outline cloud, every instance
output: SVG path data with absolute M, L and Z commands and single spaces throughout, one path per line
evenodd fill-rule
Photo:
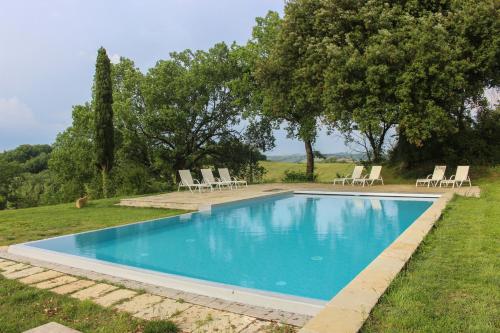
M 114 64 L 118 64 L 120 61 L 120 55 L 116 54 L 114 54 L 109 57 L 111 63 Z
M 40 125 L 35 118 L 33 113 L 31 109 L 25 104 L 16 97 L 10 98 L 0 98 L 0 130 L 11 131 L 33 129 L 38 128 Z

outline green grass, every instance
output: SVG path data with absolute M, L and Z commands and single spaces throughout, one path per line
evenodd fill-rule
M 130 315 L 103 308 L 89 301 L 80 301 L 67 296 L 63 296 L 24 285 L 18 282 L 0 277 L 0 333 L 18 333 L 49 322 L 54 321 L 83 332 L 99 332 L 103 333 L 124 332 L 141 332 L 145 322 L 132 318 Z
M 424 241 L 403 272 L 399 274 L 373 311 L 361 332 L 500 332 L 500 181 L 497 175 L 484 180 L 481 185 L 482 193 L 481 198 L 472 198 L 456 197 L 448 206 L 442 218 Z
M 157 209 L 151 208 L 138 208 L 115 206 L 119 199 L 104 199 L 100 200 L 90 201 L 88 205 L 81 209 L 76 209 L 74 203 L 14 210 L 6 210 L 0 211 L 0 245 L 6 245 L 72 233 L 108 227 L 162 217 L 170 216 L 184 212 L 180 210 Z
M 414 184 L 417 178 L 424 178 L 433 171 L 433 165 L 403 172 L 395 167 L 384 165 L 382 169 L 382 175 L 385 184 Z M 283 177 L 286 170 L 306 172 L 306 163 L 279 162 L 263 161 L 259 163 L 268 171 L 264 176 L 264 182 L 282 182 Z M 330 183 L 339 175 L 351 175 L 355 164 L 347 163 L 315 163 L 315 173 L 318 175 L 317 182 L 324 183 Z M 499 173 L 499 168 L 491 168 L 487 167 L 473 166 L 470 171 L 470 175 L 474 185 L 484 179 L 491 179 L 492 176 Z M 448 168 L 446 174 L 447 178 L 455 172 L 455 168 Z M 368 173 L 370 168 L 364 168 L 364 174 Z
M 318 175 L 317 182 L 324 183 L 330 183 L 340 175 L 351 175 L 355 164 L 347 163 L 315 163 L 315 173 Z M 268 171 L 264 176 L 264 182 L 281 182 L 286 170 L 306 172 L 306 163 L 279 162 L 263 161 L 259 163 Z M 390 167 L 384 166 L 382 170 L 382 176 L 386 184 L 414 184 L 415 178 L 402 176 L 398 171 Z M 364 172 L 368 173 L 369 169 L 365 168 Z M 426 174 L 423 175 L 425 178 Z
M 260 163 L 267 171 L 264 177 L 264 182 L 281 182 L 286 170 L 305 172 L 306 168 L 305 163 L 276 162 L 264 161 L 260 162 Z M 318 175 L 317 182 L 331 182 L 335 178 L 337 173 L 342 174 L 351 174 L 354 164 L 344 163 L 316 163 L 315 168 Z

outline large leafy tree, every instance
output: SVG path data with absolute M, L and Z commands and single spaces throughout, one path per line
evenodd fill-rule
M 152 148 L 154 156 L 163 162 L 163 167 L 170 169 L 170 173 L 174 174 L 176 170 L 194 168 L 202 165 L 206 158 L 221 153 L 217 146 L 220 142 L 239 135 L 234 127 L 239 123 L 242 111 L 237 102 L 233 87 L 240 74 L 240 67 L 237 60 L 231 54 L 231 49 L 221 42 L 207 51 L 193 51 L 188 50 L 178 53 L 172 53 L 169 60 L 159 61 L 144 77 L 140 85 L 139 102 L 133 105 L 128 129 L 145 137 Z
M 307 162 L 306 173 L 309 179 L 313 179 L 314 167 L 314 154 L 313 145 L 316 138 L 319 119 L 322 113 L 321 96 L 322 77 L 317 71 L 324 63 L 320 55 L 313 48 L 309 48 L 307 37 L 313 28 L 308 16 L 318 5 L 312 1 L 308 3 L 289 2 L 286 8 L 284 19 L 280 19 L 276 13 L 271 12 L 264 18 L 259 19 L 253 33 L 253 38 L 249 44 L 259 50 L 258 59 L 256 63 L 255 76 L 260 84 L 262 99 L 262 111 L 265 116 L 276 120 L 285 122 L 289 137 L 297 138 L 304 142 Z
M 498 10 L 493 0 L 437 0 L 423 1 L 405 0 L 388 2 L 380 0 L 361 1 L 327 0 L 293 0 L 288 2 L 276 49 L 281 51 L 275 61 L 269 63 L 271 82 L 272 102 L 285 106 L 284 98 L 279 99 L 279 92 L 293 92 L 293 80 L 297 78 L 298 94 L 281 94 L 290 98 L 289 102 L 304 101 L 313 102 L 320 96 L 324 106 L 326 119 L 350 138 L 360 132 L 374 160 L 381 160 L 388 133 L 395 133 L 415 147 L 421 147 L 432 137 L 444 137 L 445 133 L 458 132 L 471 118 L 471 105 L 476 105 L 485 87 L 495 85 L 498 75 Z M 309 115 L 308 122 L 320 109 L 298 112 Z M 287 111 L 287 116 L 295 114 Z M 283 66 L 285 60 L 290 62 Z
M 111 74 L 111 64 L 105 50 L 102 46 L 98 51 L 94 81 L 93 102 L 93 107 L 95 112 L 94 119 L 94 142 L 95 162 L 102 176 L 102 189 L 104 197 L 108 197 L 108 189 L 107 185 L 108 179 L 108 175 L 113 166 L 114 156 L 114 137 L 113 114 L 113 92 Z

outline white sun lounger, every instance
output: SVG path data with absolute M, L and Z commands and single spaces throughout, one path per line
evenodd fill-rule
M 219 168 L 218 170 L 220 178 L 221 181 L 228 182 L 237 187 L 239 186 L 237 185 L 243 185 L 248 186 L 247 182 L 246 180 L 242 180 L 235 177 L 231 177 L 227 168 Z
M 355 166 L 352 174 L 351 177 L 339 178 L 335 178 L 333 181 L 334 186 L 337 183 L 342 183 L 342 185 L 345 185 L 347 183 L 349 184 L 351 182 L 355 179 L 360 179 L 364 168 L 363 166 Z
M 446 166 L 435 166 L 433 173 L 434 174 L 430 174 L 424 179 L 417 179 L 416 182 L 416 186 L 417 188 L 419 184 L 424 185 L 436 187 L 441 181 L 446 180 L 445 176 Z
M 442 180 L 440 183 L 440 187 L 445 186 L 446 188 L 449 184 L 453 187 L 461 187 L 463 183 L 468 183 L 470 188 L 471 186 L 471 181 L 468 175 L 469 170 L 469 166 L 458 166 L 456 172 L 456 174 L 451 176 L 448 180 Z
M 179 191 L 181 187 L 187 187 L 192 193 L 192 189 L 198 189 L 199 192 L 201 192 L 202 188 L 208 188 L 212 191 L 213 190 L 212 186 L 208 184 L 202 183 L 195 179 L 193 180 L 190 170 L 178 170 L 179 174 L 181 178 L 181 180 L 179 183 L 178 187 L 178 191 Z
M 381 176 L 381 172 L 382 166 L 372 166 L 371 170 L 369 175 L 362 178 L 353 179 L 352 184 L 353 185 L 357 184 L 361 184 L 362 186 L 369 185 L 369 186 L 373 185 L 376 181 L 380 181 L 383 186 L 384 184 L 383 179 Z
M 201 169 L 201 171 L 203 178 L 203 183 L 212 186 L 212 185 L 216 186 L 220 191 L 222 186 L 227 186 L 228 188 L 232 188 L 232 186 L 231 182 L 223 181 L 214 177 L 211 169 Z

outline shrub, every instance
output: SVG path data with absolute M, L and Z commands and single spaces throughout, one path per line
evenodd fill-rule
M 305 172 L 300 171 L 286 170 L 282 179 L 283 182 L 293 183 L 296 182 L 312 182 L 316 181 L 317 178 L 317 174 L 313 174 L 312 178 L 305 173 Z
M 159 320 L 155 321 L 150 321 L 146 323 L 143 333 L 175 333 L 179 332 L 179 330 L 175 323 L 171 321 Z

